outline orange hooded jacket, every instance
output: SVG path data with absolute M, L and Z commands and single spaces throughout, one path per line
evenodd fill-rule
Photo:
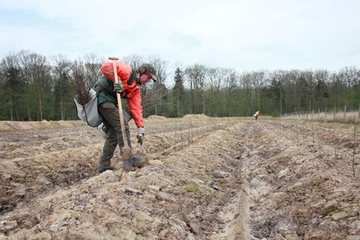
M 126 98 L 132 117 L 134 120 L 137 127 L 144 127 L 144 124 L 142 115 L 143 109 L 141 103 L 141 92 L 140 85 L 135 79 L 130 86 L 127 82 L 130 77 L 132 73 L 132 68 L 128 65 L 120 61 L 116 61 L 116 68 L 119 80 L 121 80 L 123 88 L 121 95 L 122 98 Z M 115 81 L 114 77 L 113 64 L 112 62 L 107 62 L 101 66 L 100 70 L 106 78 L 114 83 Z

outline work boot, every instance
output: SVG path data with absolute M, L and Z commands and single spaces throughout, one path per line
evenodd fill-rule
M 139 168 L 143 167 L 143 166 L 145 162 L 144 158 L 132 156 L 131 161 L 132 167 L 139 167 Z
M 111 171 L 116 170 L 114 167 L 110 166 L 109 167 L 103 168 L 104 167 L 99 167 L 98 170 L 98 174 L 100 174 L 105 171 L 108 170 L 113 170 Z

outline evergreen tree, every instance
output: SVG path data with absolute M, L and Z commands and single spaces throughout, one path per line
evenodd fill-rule
M 10 106 L 10 110 L 11 120 L 19 121 L 23 121 L 25 116 L 24 117 L 24 113 L 22 110 L 22 97 L 24 93 L 25 88 L 25 85 L 22 78 L 21 79 L 20 71 L 18 68 L 14 67 L 10 67 L 6 72 L 5 82 L 5 86 L 4 87 L 6 91 L 7 94 L 5 96 L 6 99 L 6 103 Z
M 174 117 L 181 117 L 184 115 L 184 111 L 183 107 L 185 103 L 184 104 L 185 98 L 185 91 L 183 81 L 183 72 L 179 69 L 181 68 L 177 68 L 175 72 L 175 74 L 174 78 L 175 84 L 172 90 L 173 94 L 173 107 L 174 105 L 173 111 L 171 115 Z

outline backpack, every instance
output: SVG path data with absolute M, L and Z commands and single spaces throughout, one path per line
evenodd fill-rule
M 79 94 L 74 97 L 74 101 L 76 106 L 77 114 L 80 119 L 88 124 L 89 126 L 94 127 L 98 127 L 103 121 L 103 119 L 101 115 L 98 110 L 98 104 L 97 97 L 99 93 L 100 92 L 96 92 L 93 88 L 90 88 L 86 94 L 87 94 L 90 99 L 89 101 L 84 104 L 81 100 L 80 102 Z

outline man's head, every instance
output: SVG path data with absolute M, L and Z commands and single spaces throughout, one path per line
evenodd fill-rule
M 142 75 L 147 75 L 149 79 L 153 79 L 156 83 L 157 80 L 156 71 L 153 65 L 152 65 L 148 63 L 145 63 L 138 67 L 137 71 L 140 75 L 140 78 L 145 78 L 145 76 L 142 77 Z

